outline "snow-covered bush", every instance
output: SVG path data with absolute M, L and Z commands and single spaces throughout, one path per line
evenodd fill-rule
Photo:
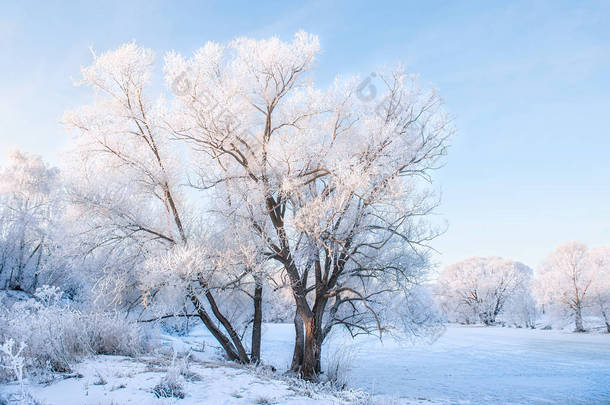
M 158 384 L 153 387 L 153 394 L 158 398 L 178 398 L 182 399 L 185 397 L 184 386 L 184 376 L 189 375 L 188 364 L 190 354 L 187 354 L 183 359 L 178 359 L 176 351 L 174 353 L 171 364 L 168 368 L 166 373 Z
M 17 346 L 13 339 L 9 339 L 0 345 L 0 382 L 12 380 L 16 380 L 19 384 L 19 391 L 7 397 L 0 396 L 0 405 L 15 403 L 22 405 L 42 405 L 42 403 L 32 396 L 30 392 L 26 389 L 24 382 L 24 371 L 26 360 L 23 354 L 26 345 L 22 342 Z
M 22 341 L 18 348 L 16 348 L 14 339 L 9 339 L 0 345 L 0 381 L 7 380 L 14 378 L 20 383 L 22 395 L 24 391 L 23 386 L 23 378 L 24 376 L 23 371 L 25 363 L 25 360 L 22 353 L 26 346 Z
M 183 399 L 185 396 L 183 384 L 181 381 L 180 375 L 170 371 L 163 377 L 163 378 L 153 389 L 154 395 L 158 398 L 169 398 L 173 397 Z
M 125 319 L 121 314 L 115 313 L 93 313 L 89 314 L 81 314 L 83 322 L 85 325 L 86 336 L 92 353 L 97 354 L 123 355 L 134 356 L 143 352 L 146 347 L 146 334 L 135 324 Z
M 55 371 L 60 372 L 69 371 L 74 363 L 90 354 L 116 354 L 133 356 L 144 350 L 146 341 L 145 336 L 138 326 L 113 313 L 98 313 L 81 311 L 72 306 L 71 302 L 61 299 L 61 294 L 57 288 L 46 286 L 37 290 L 35 298 L 16 303 L 10 308 L 3 308 L 0 312 L 0 341 L 16 340 L 25 344 L 22 354 L 25 358 L 25 370 L 37 374 L 47 371 Z

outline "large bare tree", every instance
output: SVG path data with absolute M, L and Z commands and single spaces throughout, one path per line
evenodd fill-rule
M 444 152 L 452 129 L 435 91 L 421 88 L 415 79 L 400 70 L 378 75 L 380 99 L 374 103 L 361 96 L 360 79 L 337 80 L 327 91 L 316 88 L 309 75 L 319 48 L 316 36 L 299 32 L 290 44 L 275 38 L 260 41 L 240 38 L 226 45 L 208 43 L 187 60 L 176 54 L 167 55 L 165 70 L 178 104 L 167 119 L 174 137 L 185 141 L 195 154 L 200 169 L 198 187 L 211 190 L 227 202 L 224 215 L 248 219 L 241 232 L 265 247 L 267 257 L 281 264 L 290 282 L 298 316 L 295 325 L 297 333 L 293 366 L 304 378 L 315 379 L 321 370 L 320 357 L 322 341 L 334 325 L 343 325 L 355 334 L 383 330 L 391 327 L 390 317 L 383 313 L 384 303 L 408 297 L 410 288 L 419 281 L 427 266 L 428 242 L 437 234 L 425 220 L 437 201 L 424 185 Z

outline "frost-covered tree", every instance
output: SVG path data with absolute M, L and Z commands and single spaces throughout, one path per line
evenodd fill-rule
M 608 333 L 610 333 L 610 246 L 602 246 L 591 249 L 589 253 L 589 261 L 593 275 L 593 279 L 590 290 L 591 303 L 595 314 L 603 318 Z
M 514 308 L 518 302 L 525 305 L 529 295 L 528 286 L 532 276 L 532 270 L 524 264 L 507 259 L 496 257 L 473 257 L 446 267 L 440 274 L 437 287 L 439 298 L 446 312 L 451 320 L 470 323 L 477 320 L 487 325 L 492 325 L 503 311 L 509 302 Z
M 157 296 L 170 296 L 166 290 L 178 287 L 183 288 L 175 298 L 181 301 L 182 306 L 191 305 L 205 325 L 220 343 L 229 359 L 249 363 L 249 357 L 238 333 L 217 300 L 208 266 L 203 267 L 203 259 L 209 256 L 209 251 L 200 248 L 209 241 L 197 205 L 190 203 L 181 185 L 187 182 L 188 164 L 178 145 L 170 140 L 165 125 L 165 109 L 162 100 L 149 94 L 154 57 L 152 52 L 131 43 L 95 57 L 92 65 L 82 69 L 82 83 L 91 88 L 95 95 L 93 103 L 65 114 L 65 123 L 78 134 L 72 154 L 68 159 L 71 163 L 67 173 L 73 216 L 77 219 L 82 250 L 93 255 L 103 272 L 97 284 L 114 291 L 120 299 L 125 292 L 138 291 L 133 302 L 148 307 L 154 303 Z
M 315 378 L 320 371 L 321 344 L 333 326 L 342 324 L 354 334 L 393 329 L 397 324 L 395 318 L 382 315 L 388 304 L 407 297 L 428 268 L 427 243 L 438 234 L 424 220 L 437 202 L 424 184 L 444 153 L 452 129 L 436 92 L 419 86 L 416 79 L 399 70 L 381 75 L 380 103 L 365 103 L 360 99 L 358 78 L 338 80 L 326 90 L 315 87 L 310 74 L 319 46 L 317 37 L 301 32 L 290 43 L 274 38 L 267 40 L 237 39 L 227 44 L 208 43 L 188 60 L 173 52 L 166 57 L 165 73 L 178 102 L 168 119 L 173 136 L 186 142 L 199 168 L 198 188 L 212 190 L 226 205 L 219 208 L 226 217 L 243 219 L 240 233 L 264 247 L 265 256 L 280 264 L 289 281 L 298 315 L 295 319 L 296 337 L 293 366 L 305 378 Z M 421 310 L 423 306 L 411 305 L 412 310 Z
M 571 242 L 559 247 L 548 256 L 538 271 L 536 276 L 534 289 L 538 302 L 546 306 L 556 306 L 562 309 L 566 309 L 572 314 L 575 324 L 575 331 L 584 332 L 583 317 L 583 311 L 590 297 L 590 290 L 594 277 L 587 246 L 577 242 Z
M 18 151 L 14 151 L 9 154 L 8 164 L 0 170 L 0 288 L 18 289 L 33 292 L 41 281 L 48 284 L 58 280 L 62 275 L 63 265 L 58 249 L 58 231 L 55 226 L 61 218 L 62 212 L 59 196 L 60 186 L 58 170 L 47 165 L 39 156 L 31 155 Z

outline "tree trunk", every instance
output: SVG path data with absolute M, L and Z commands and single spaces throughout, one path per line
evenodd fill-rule
M 305 341 L 303 361 L 303 365 L 301 371 L 302 378 L 313 381 L 317 380 L 318 376 L 321 372 L 321 354 L 322 344 L 325 336 L 322 330 L 322 323 L 326 306 L 328 300 L 324 295 L 326 290 L 318 289 L 315 302 L 313 309 L 313 317 L 303 319 L 305 324 Z
M 311 381 L 317 381 L 319 375 L 321 371 L 320 366 L 321 349 L 320 338 L 320 330 L 316 326 L 316 322 L 315 317 L 310 317 L 305 319 L 304 320 L 305 337 L 302 366 L 300 372 L 302 378 Z
M 295 342 L 292 361 L 291 367 L 291 371 L 296 372 L 300 372 L 303 360 L 304 344 L 304 333 L 303 322 L 300 316 L 296 310 L 295 313 L 294 319 L 295 333 Z
M 253 325 L 251 343 L 251 361 L 256 364 L 260 362 L 261 348 L 262 317 L 262 299 L 263 287 L 262 282 L 259 278 L 255 278 L 254 305 Z
M 584 332 L 585 330 L 583 325 L 582 314 L 580 306 L 577 306 L 575 310 L 575 332 Z

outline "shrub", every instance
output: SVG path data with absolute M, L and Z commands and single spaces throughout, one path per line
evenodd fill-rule
M 11 308 L 0 309 L 0 343 L 12 340 L 25 343 L 25 347 L 22 354 L 25 359 L 25 370 L 32 374 L 48 371 L 62 372 L 69 371 L 74 363 L 89 355 L 95 354 L 136 355 L 144 350 L 146 341 L 144 335 L 138 326 L 128 322 L 117 314 L 105 313 L 82 312 L 72 306 L 70 301 L 61 299 L 61 293 L 55 288 L 46 286 L 36 291 L 35 298 L 15 303 Z
M 183 399 L 185 396 L 184 388 L 183 384 L 183 380 L 177 367 L 170 367 L 165 375 L 162 379 L 153 389 L 153 394 L 158 398 L 169 398 L 173 397 Z
M 325 377 L 329 383 L 338 389 L 345 389 L 349 380 L 349 373 L 353 365 L 354 354 L 354 347 L 345 346 L 343 347 L 339 347 L 331 351 L 329 351 L 326 357 L 326 368 Z

